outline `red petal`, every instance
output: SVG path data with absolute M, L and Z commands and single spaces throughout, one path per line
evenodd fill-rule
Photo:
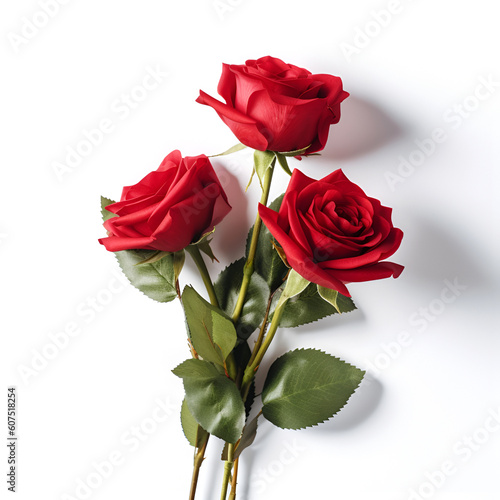
M 200 90 L 200 95 L 196 101 L 198 103 L 210 106 L 216 111 L 219 116 L 232 131 L 240 141 L 242 143 L 251 148 L 263 151 L 268 148 L 268 142 L 258 129 L 256 122 L 237 110 L 217 100 Z

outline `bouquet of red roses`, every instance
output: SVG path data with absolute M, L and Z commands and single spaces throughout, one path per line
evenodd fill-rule
M 300 349 L 287 352 L 274 361 L 265 375 L 258 369 L 279 327 L 296 327 L 332 315 L 356 309 L 345 284 L 399 276 L 404 267 L 385 260 L 397 250 L 404 234 L 391 223 L 391 209 L 370 197 L 339 169 L 317 181 L 295 169 L 292 174 L 287 161 L 291 157 L 308 159 L 326 146 L 330 126 L 339 122 L 341 102 L 348 97 L 338 76 L 317 74 L 268 56 L 239 65 L 224 65 L 218 89 L 224 103 L 201 91 L 198 102 L 212 107 L 241 142 L 223 155 L 248 147 L 255 150 L 252 178 L 256 174 L 262 193 L 254 226 L 250 228 L 245 255 L 225 268 L 213 282 L 205 261 L 215 259 L 210 246 L 216 228 L 237 201 L 227 196 L 207 156 L 182 157 L 180 151 L 172 151 L 156 169 L 135 185 L 124 188 L 119 203 L 102 198 L 103 219 L 108 236 L 99 240 L 108 250 L 114 252 L 125 275 L 135 287 L 156 301 L 167 302 L 179 298 L 185 313 L 190 357 L 172 371 L 184 382 L 185 398 L 180 410 L 183 433 L 195 449 L 193 477 L 189 499 L 194 499 L 198 476 L 211 434 L 224 441 L 221 500 L 235 498 L 240 453 L 254 442 L 260 416 L 282 429 L 300 429 L 316 425 L 334 416 L 346 403 L 363 378 L 364 371 L 318 349 Z M 202 276 L 209 300 L 188 284 L 181 290 L 180 279 L 187 251 Z M 285 193 L 270 204 L 268 198 L 274 171 L 278 165 L 291 177 Z M 254 383 L 258 373 L 263 376 L 263 391 L 257 397 Z

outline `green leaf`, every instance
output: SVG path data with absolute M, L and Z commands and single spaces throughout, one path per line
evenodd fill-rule
M 186 438 L 190 444 L 194 447 L 199 447 L 204 440 L 208 434 L 198 423 L 190 411 L 188 407 L 185 398 L 182 403 L 181 410 L 181 423 L 183 432 Z
M 203 359 L 223 366 L 226 358 L 236 344 L 237 340 L 236 330 L 231 320 L 223 315 L 222 311 L 209 303 L 197 293 L 195 289 L 187 285 L 182 294 L 182 302 L 186 317 L 191 342 L 196 351 Z
M 188 359 L 172 370 L 174 374 L 183 379 L 187 406 L 196 420 L 205 430 L 229 443 L 235 443 L 240 438 L 245 422 L 245 408 L 239 390 L 234 382 L 219 372 L 217 368 L 209 362 L 196 359 Z
M 275 153 L 271 151 L 264 151 L 254 150 L 254 165 L 255 171 L 259 179 L 262 188 L 264 180 L 264 178 L 267 170 L 272 166 L 276 159 Z
M 116 203 L 112 200 L 101 196 L 101 211 L 102 217 L 104 222 L 111 218 L 117 216 L 111 212 L 107 211 L 105 207 L 114 203 Z
M 230 353 L 231 353 L 237 342 L 236 330 L 231 320 L 222 315 L 220 311 L 211 310 L 213 330 L 212 335 L 214 343 L 220 350 L 222 356 L 222 360 L 225 360 Z
M 241 439 L 237 446 L 235 450 L 234 459 L 238 458 L 243 450 L 250 446 L 254 441 L 257 433 L 258 419 L 260 415 L 258 415 L 250 421 L 245 427 L 242 434 Z
M 329 316 L 338 313 L 337 309 L 319 295 L 317 285 L 312 283 L 301 293 L 294 297 L 287 302 L 285 308 L 279 327 L 287 328 L 291 328 L 310 323 Z M 342 313 L 353 311 L 357 308 L 351 298 L 338 294 L 337 299 L 337 305 Z M 279 298 L 279 294 L 276 292 L 271 309 L 273 313 Z
M 254 271 L 264 278 L 270 289 L 271 293 L 282 285 L 289 270 L 280 257 L 273 245 L 274 239 L 267 227 L 263 224 L 260 231 L 256 255 L 254 263 Z M 284 195 L 281 195 L 270 204 L 269 208 L 277 212 L 280 208 Z M 252 227 L 249 232 L 247 240 L 246 256 L 248 257 L 249 249 L 254 227 Z
M 365 372 L 335 357 L 316 349 L 299 349 L 285 354 L 276 360 L 270 367 L 262 392 L 263 412 L 264 417 L 277 426 L 284 429 L 300 429 L 316 425 L 332 417 L 343 407 L 359 385 Z
M 150 298 L 159 302 L 168 302 L 174 300 L 177 296 L 175 284 L 174 259 L 172 254 L 166 256 L 161 259 L 150 264 L 139 264 L 152 257 L 157 252 L 145 250 L 126 250 L 114 253 L 123 272 L 131 284 Z
M 265 315 L 270 294 L 269 287 L 261 276 L 253 272 L 249 285 L 241 315 L 236 325 L 236 329 L 239 339 L 246 340 L 256 328 L 260 326 Z M 219 274 L 214 286 L 217 297 L 221 308 L 230 316 L 233 314 L 234 308 L 238 298 L 243 276 L 243 271 L 246 259 L 242 258 L 231 264 Z

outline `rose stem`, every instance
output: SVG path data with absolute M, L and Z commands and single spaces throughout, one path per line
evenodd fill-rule
M 262 224 L 261 216 L 257 213 L 249 249 L 249 253 L 244 267 L 241 287 L 232 317 L 233 322 L 236 322 L 240 317 L 243 307 L 250 280 L 254 270 L 254 261 L 257 249 L 259 236 Z M 262 188 L 260 203 L 267 206 L 271 184 L 273 176 L 276 157 L 265 173 Z M 235 468 L 232 480 L 232 487 L 230 495 L 230 500 L 234 500 L 236 493 L 237 467 L 238 461 L 236 461 Z M 223 490 L 221 498 L 224 500 L 227 492 L 227 483 L 229 479 L 225 479 L 223 485 Z M 264 321 L 259 336 L 259 346 L 265 330 L 266 321 Z M 242 391 L 244 402 L 246 399 L 250 385 L 249 383 L 244 394 Z M 231 472 L 232 464 L 228 460 L 225 465 L 225 475 L 227 466 Z M 229 444 L 228 449 L 233 445 Z M 252 355 L 253 359 L 256 351 Z
M 218 301 L 207 267 L 198 247 L 195 245 L 189 245 L 186 249 L 191 256 L 199 271 L 210 299 L 211 304 L 217 307 L 219 307 Z M 197 485 L 200 469 L 203 462 L 206 449 L 210 435 L 207 433 L 206 437 L 196 453 L 195 454 L 193 472 L 190 493 L 189 500 L 194 500 L 196 492 Z
M 254 261 L 257 249 L 259 235 L 262 224 L 262 220 L 257 212 L 248 257 L 244 267 L 242 283 L 236 305 L 232 317 L 233 322 L 235 322 L 239 319 L 244 304 L 245 298 L 254 268 Z M 266 171 L 262 187 L 262 193 L 260 203 L 267 206 L 270 188 L 274 170 L 275 158 L 272 163 Z
M 243 401 L 247 399 L 249 390 L 255 374 L 266 352 L 270 345 L 279 326 L 284 309 L 289 298 L 284 291 L 278 303 L 267 334 L 260 347 L 257 353 L 252 355 L 253 361 L 250 360 L 244 373 L 241 389 L 241 393 Z M 228 443 L 228 459 L 225 464 L 224 471 L 223 487 L 221 500 L 225 500 L 226 498 L 229 476 L 233 465 L 234 445 Z M 234 472 L 232 479 L 232 487 L 229 500 L 234 500 L 236 493 L 236 485 L 238 469 L 237 466 L 238 460 L 236 458 Z M 264 331 L 264 324 L 261 333 Z
M 251 364 L 254 360 L 263 342 L 267 327 L 268 319 L 272 302 L 274 296 L 274 292 L 269 298 L 265 316 L 262 323 L 257 340 L 256 341 L 250 358 L 247 364 Z
M 200 469 L 205 457 L 204 457 L 210 434 L 207 433 L 204 442 L 195 454 L 194 463 L 190 493 L 189 500 L 194 500 L 196 492 L 197 485 Z
M 189 500 L 194 500 L 196 492 L 197 485 L 200 469 L 205 457 L 204 457 L 210 435 L 209 433 L 204 434 L 204 439 L 202 443 L 198 443 L 197 450 L 195 450 L 192 478 L 190 491 Z M 198 359 L 198 355 L 192 346 L 191 342 L 189 342 L 193 358 Z M 198 424 L 197 436 L 201 428 Z
M 289 298 L 285 293 L 286 289 L 282 294 L 275 310 L 268 332 L 257 353 L 252 361 L 247 366 L 245 370 L 242 383 L 241 392 L 244 401 L 246 400 L 252 381 L 259 366 L 273 339 L 275 334 L 278 329 L 285 306 Z
M 189 500 L 194 500 L 195 498 L 196 491 L 200 468 L 204 459 L 204 456 L 210 435 L 208 432 L 205 436 L 203 444 L 195 451 L 194 462 L 190 492 L 189 496 Z M 177 295 L 179 300 L 182 305 L 182 298 L 180 290 L 179 280 L 176 276 L 175 284 Z M 190 340 L 188 339 L 190 350 L 193 358 L 198 359 L 198 355 L 195 350 Z M 198 424 L 198 433 L 200 428 Z
M 203 280 L 205 286 L 210 299 L 211 304 L 218 308 L 220 307 L 218 301 L 209 273 L 204 260 L 197 245 L 189 245 L 186 249 L 191 256 L 197 267 Z
M 223 481 L 220 500 L 226 500 L 228 485 L 230 477 L 233 464 L 234 456 L 234 451 L 235 445 L 232 443 L 228 443 L 228 452 L 227 459 L 224 465 L 224 472 Z
M 254 263 L 262 221 L 257 211 L 256 218 L 252 235 L 248 257 L 244 266 L 242 282 L 238 297 L 232 317 L 232 321 L 236 323 L 241 314 L 243 307 L 250 280 L 254 270 Z M 260 203 L 267 206 L 276 158 L 275 157 L 265 174 L 262 186 L 262 191 Z M 229 455 L 229 449 L 234 453 L 234 445 L 228 443 L 228 459 L 225 463 L 224 470 L 223 486 L 221 494 L 221 500 L 225 500 L 227 492 L 229 477 L 233 464 L 232 456 Z M 237 469 L 236 467 L 232 482 L 235 488 L 237 476 Z M 232 489 L 231 495 L 234 499 L 235 493 Z M 246 400 L 246 393 L 243 399 Z
M 279 326 L 284 309 L 289 297 L 284 291 L 278 302 L 274 315 L 269 328 L 269 331 L 264 340 L 262 340 L 262 335 L 264 334 L 267 314 L 259 335 L 261 345 L 257 352 L 254 352 L 244 373 L 241 389 L 242 401 L 246 401 L 252 381 L 261 361 L 273 339 L 276 332 Z M 234 444 L 228 444 L 228 458 L 225 464 L 224 471 L 223 487 L 221 500 L 225 500 L 227 492 L 229 477 L 233 464 L 234 448 Z M 238 468 L 238 458 L 234 463 L 234 473 L 232 479 L 232 487 L 229 500 L 234 500 L 236 493 L 236 487 Z
M 238 457 L 234 460 L 233 473 L 231 484 L 231 490 L 229 496 L 229 500 L 235 500 L 236 496 L 236 491 L 237 477 L 238 471 L 239 457 Z

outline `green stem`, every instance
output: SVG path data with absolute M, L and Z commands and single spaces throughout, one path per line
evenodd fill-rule
M 233 473 L 231 483 L 231 490 L 229 496 L 229 500 L 235 500 L 236 496 L 236 492 L 237 478 L 239 461 L 239 457 L 234 460 Z
M 253 354 L 244 372 L 241 391 L 244 402 L 248 396 L 248 392 L 255 374 L 277 331 L 286 305 L 289 299 L 299 294 L 308 286 L 310 282 L 304 278 L 291 268 L 287 278 L 285 287 L 280 297 L 270 324 L 268 333 L 259 348 L 254 358 Z
M 262 221 L 258 213 L 257 213 L 252 236 L 248 257 L 244 267 L 243 278 L 239 294 L 232 317 L 233 322 L 236 322 L 240 317 L 243 307 L 250 280 L 254 270 L 254 263 Z M 262 193 L 260 203 L 267 206 L 269 196 L 270 188 L 274 170 L 275 159 L 265 173 L 262 189 Z
M 262 323 L 257 340 L 256 341 L 250 358 L 247 364 L 251 364 L 254 360 L 263 342 L 267 327 L 268 319 L 272 302 L 274 296 L 274 292 L 269 298 L 265 316 Z
M 281 318 L 285 308 L 286 303 L 290 297 L 284 297 L 284 294 L 282 294 L 274 313 L 268 332 L 252 362 L 248 364 L 245 370 L 242 383 L 241 393 L 244 401 L 246 400 L 253 379 L 257 370 L 275 335 L 278 329 Z
M 197 267 L 203 280 L 205 286 L 210 299 L 211 304 L 219 308 L 218 300 L 214 289 L 213 284 L 204 260 L 197 245 L 189 245 L 186 249 L 191 256 Z
M 233 466 L 235 445 L 229 442 L 228 447 L 228 456 L 226 461 L 224 465 L 224 472 L 223 481 L 220 500 L 226 500 L 228 485 L 230 480 L 231 472 Z
M 197 485 L 200 469 L 205 457 L 204 457 L 210 434 L 207 434 L 203 444 L 198 449 L 195 455 L 194 461 L 194 465 L 192 478 L 189 500 L 194 500 L 196 492 Z

